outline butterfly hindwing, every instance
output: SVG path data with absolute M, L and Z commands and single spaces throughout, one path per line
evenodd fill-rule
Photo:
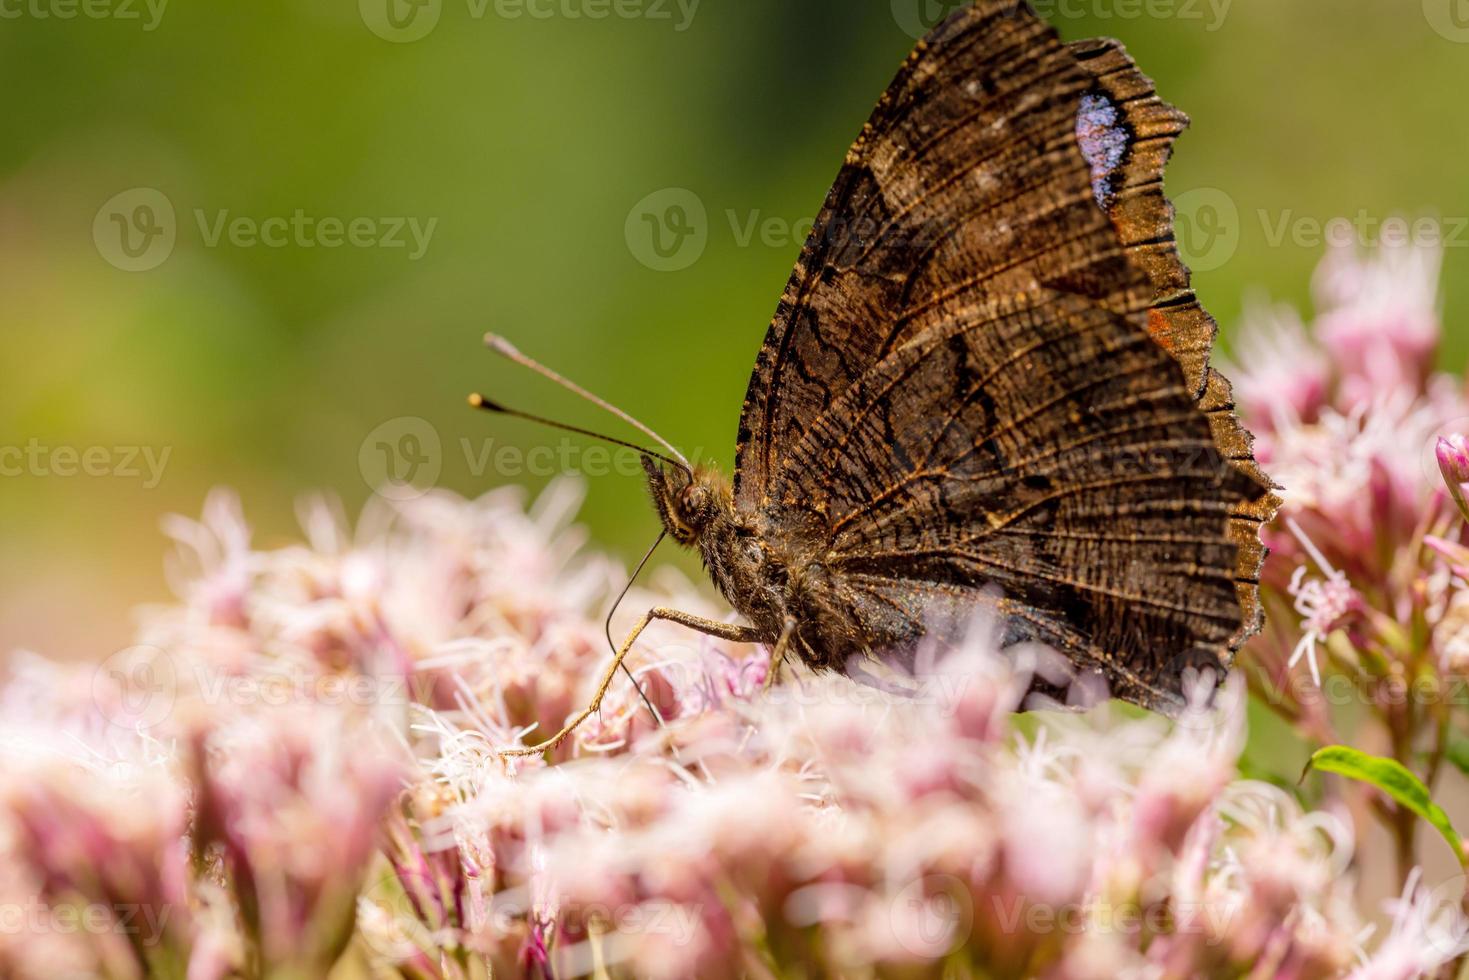
M 1075 295 L 1039 290 L 980 307 L 919 335 L 869 370 L 808 427 L 776 484 L 778 524 L 823 528 L 822 591 L 847 598 L 868 640 L 888 629 L 881 646 L 899 646 L 921 631 L 936 589 L 977 596 L 990 586 L 1001 590 L 1005 613 L 1026 627 L 1019 634 L 1051 643 L 1080 663 L 1107 671 L 1118 692 L 1147 704 L 1175 695 L 1179 662 L 1222 668 L 1241 616 L 1232 575 L 1238 547 L 1222 533 L 1227 512 L 1260 488 L 1217 454 L 1208 421 L 1196 406 L 1179 367 L 1131 320 Z M 844 637 L 806 637 L 809 647 L 832 650 Z M 916 594 L 920 600 L 899 616 L 888 609 Z

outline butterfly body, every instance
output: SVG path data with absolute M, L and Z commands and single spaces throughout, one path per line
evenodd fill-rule
M 790 623 L 789 643 L 803 662 L 816 669 L 839 669 L 847 664 L 854 644 L 866 651 L 875 645 L 885 650 L 899 638 L 872 629 L 851 629 L 859 623 L 844 606 L 849 600 L 824 564 L 820 529 L 816 521 L 784 518 L 779 514 L 737 509 L 728 479 L 711 466 L 695 470 L 692 478 L 677 468 L 663 468 L 645 457 L 649 488 L 666 531 L 676 542 L 697 551 L 709 576 L 726 600 L 753 626 L 760 642 L 775 644 Z
M 762 642 L 774 643 L 792 609 L 788 594 L 794 579 L 799 582 L 812 552 L 787 533 L 781 533 L 759 514 L 736 511 L 729 479 L 713 467 L 700 467 L 690 474 L 675 467 L 664 468 L 645 455 L 643 459 L 651 496 L 666 531 L 675 542 L 697 551 L 710 578 L 727 601 L 753 625 Z

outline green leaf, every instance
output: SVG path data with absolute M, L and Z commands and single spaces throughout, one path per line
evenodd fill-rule
M 1368 755 L 1350 747 L 1337 745 L 1324 747 L 1313 754 L 1302 774 L 1302 780 L 1312 769 L 1340 774 L 1354 780 L 1366 783 L 1380 789 L 1396 802 L 1429 822 L 1448 841 L 1461 865 L 1466 863 L 1466 854 L 1461 840 L 1444 810 L 1433 802 L 1428 789 L 1418 777 L 1394 759 Z

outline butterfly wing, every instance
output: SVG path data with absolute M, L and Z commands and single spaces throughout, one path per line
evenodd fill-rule
M 790 279 L 760 351 L 741 416 L 735 476 L 736 503 L 754 510 L 766 505 L 782 451 L 805 425 L 864 372 L 907 339 L 972 304 L 974 297 L 1012 294 L 1040 286 L 1078 293 L 1123 311 L 1144 309 L 1151 294 L 1144 276 L 1130 264 L 1107 216 L 1095 203 L 1088 164 L 1077 149 L 1077 105 L 1094 80 L 1050 28 L 1014 0 L 985 0 L 956 13 L 919 44 L 879 103 L 843 166 Z
M 837 401 L 850 406 L 908 344 L 987 320 L 993 297 L 1013 297 L 1005 324 L 1033 323 L 1036 334 L 1013 333 L 1014 350 L 1029 350 L 1041 334 L 1056 351 L 1121 357 L 1152 389 L 1170 389 L 1167 406 L 1147 409 L 1176 427 L 1167 432 L 1108 411 L 1117 431 L 1088 445 L 1110 458 L 1103 468 L 1171 441 L 1198 442 L 1204 461 L 1153 472 L 1137 482 L 1084 469 L 1030 476 L 1069 483 L 1071 488 L 1047 504 L 945 558 L 932 554 L 932 533 L 944 549 L 1002 512 L 980 502 L 980 486 L 1018 502 L 1035 488 L 963 475 L 976 457 L 961 458 L 959 482 L 921 480 L 893 514 L 853 511 L 831 534 L 831 555 L 845 563 L 843 574 L 807 590 L 813 618 L 830 624 L 851 618 L 852 636 L 824 638 L 830 656 L 875 637 L 897 638 L 945 603 L 961 605 L 987 584 L 1003 587 L 1012 622 L 1081 659 L 1112 664 L 1110 673 L 1139 700 L 1155 702 L 1169 664 L 1200 651 L 1222 664 L 1257 625 L 1258 526 L 1274 509 L 1230 404 L 1227 384 L 1206 365 L 1215 325 L 1195 300 L 1172 240 L 1172 211 L 1160 187 L 1168 150 L 1188 120 L 1163 103 L 1114 43 L 1065 46 L 1043 22 L 1012 0 L 983 0 L 951 17 L 915 49 L 850 152 L 787 287 L 756 364 L 741 419 L 736 470 L 736 504 L 747 511 L 787 508 L 794 499 L 827 514 L 843 510 L 832 484 L 843 461 L 831 446 L 794 453 L 804 434 L 839 429 Z M 910 456 L 868 453 L 864 481 L 845 490 L 852 508 L 914 472 Z M 1174 609 L 1153 609 L 1173 566 L 1196 569 Z M 873 415 L 888 420 L 887 445 L 899 446 L 897 425 L 931 417 L 878 402 Z M 1031 401 L 1099 391 L 1084 378 L 1056 376 L 1067 388 L 1032 387 Z M 1115 354 L 1075 338 L 1088 325 L 1130 338 Z M 1052 324 L 1036 321 L 1063 293 L 1085 306 Z M 940 356 L 931 353 L 914 369 L 928 378 L 927 391 L 943 391 Z M 1057 431 L 1049 416 L 1015 429 L 1037 439 Z M 1109 361 L 1090 363 L 1094 385 L 1106 386 Z M 1076 466 L 1064 444 L 1035 444 Z M 984 432 L 977 419 L 953 421 L 956 431 Z M 885 549 L 878 564 L 864 566 L 863 548 Z M 1003 348 L 986 347 L 993 364 L 1012 364 Z M 1140 361 L 1137 340 L 1150 334 L 1157 342 Z M 968 345 L 962 330 L 946 342 Z M 932 438 L 922 426 L 905 434 Z
M 820 559 L 793 592 L 804 645 L 839 667 L 846 658 L 912 641 L 957 598 L 974 600 L 995 589 L 1012 638 L 1042 641 L 1107 674 L 1118 694 L 1154 707 L 1175 703 L 1184 666 L 1225 667 L 1241 615 L 1234 578 L 1238 547 L 1223 533 L 1229 512 L 1264 489 L 1218 454 L 1207 418 L 1199 409 L 1178 365 L 1133 320 L 1077 295 L 1037 290 L 971 309 L 915 337 L 871 368 L 811 422 L 780 473 L 771 512 L 778 527 L 821 529 Z

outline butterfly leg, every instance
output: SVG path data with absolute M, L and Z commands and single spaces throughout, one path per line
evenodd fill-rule
M 773 687 L 785 657 L 786 652 L 797 625 L 796 619 L 787 616 L 782 631 L 772 652 L 766 679 L 763 685 L 763 691 L 767 692 Z
M 624 660 L 643 631 L 655 620 L 669 621 L 724 640 L 743 643 L 756 643 L 767 639 L 763 633 L 753 627 L 730 624 L 704 618 L 677 610 L 659 607 L 648 611 L 632 630 L 601 677 L 596 693 L 590 704 L 573 718 L 553 737 L 536 745 L 502 750 L 498 753 L 503 757 L 525 757 L 538 755 L 557 746 L 588 718 L 599 710 L 601 703 Z

